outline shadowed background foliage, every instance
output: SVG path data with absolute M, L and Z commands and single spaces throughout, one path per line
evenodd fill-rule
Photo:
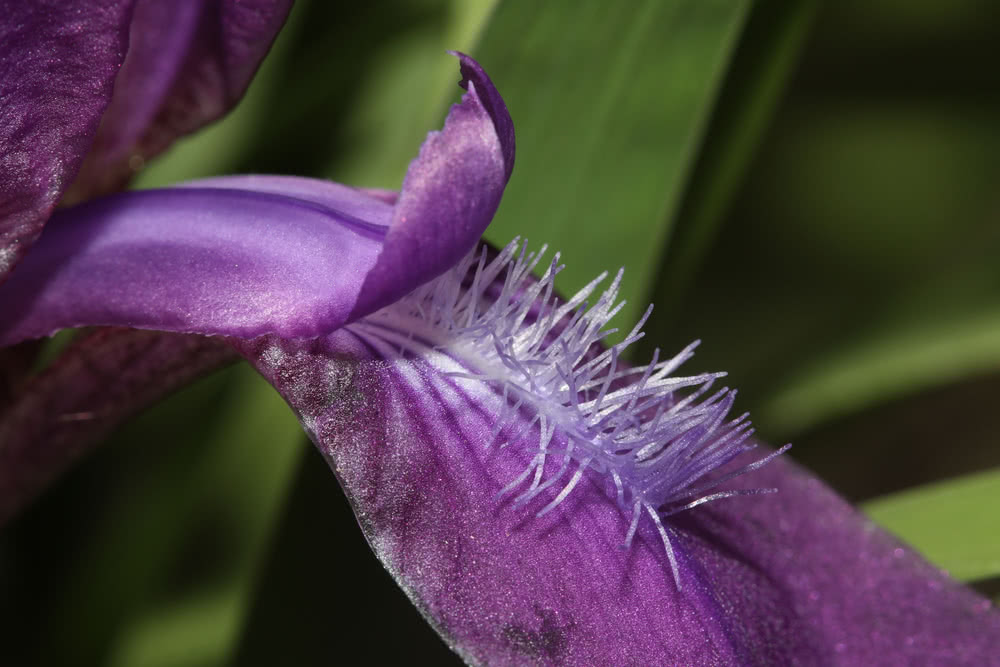
M 146 168 L 136 186 L 146 187 L 220 173 L 269 172 L 327 177 L 353 184 L 395 188 L 428 128 L 436 127 L 457 95 L 455 65 L 444 49 L 467 50 L 483 63 L 508 102 L 518 133 L 518 163 L 489 239 L 502 244 L 518 234 L 560 249 L 568 266 L 560 285 L 570 291 L 601 271 L 626 265 L 627 327 L 650 300 L 657 305 L 641 357 L 659 346 L 670 352 L 699 337 L 703 343 L 689 370 L 728 370 L 764 440 L 795 443 L 793 455 L 952 573 L 995 595 L 1000 567 L 1000 448 L 994 420 L 1000 396 L 1000 134 L 1000 77 L 994 64 L 1000 12 L 990 1 L 644 0 L 636 3 L 431 0 L 387 0 L 367 5 L 300 1 L 246 99 L 233 115 Z M 335 482 L 276 393 L 241 365 L 194 384 L 128 425 L 0 534 L 0 663 L 14 665 L 328 665 L 363 655 L 368 663 L 457 662 L 372 557 Z

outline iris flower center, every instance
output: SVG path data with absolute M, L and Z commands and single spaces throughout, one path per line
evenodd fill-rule
M 654 521 L 679 586 L 680 579 L 665 517 L 719 498 L 775 491 L 770 489 L 711 492 L 721 483 L 768 462 L 787 447 L 739 468 L 722 470 L 739 455 L 755 447 L 747 414 L 728 419 L 736 393 L 726 388 L 710 391 L 723 372 L 674 377 L 672 373 L 692 356 L 697 341 L 667 360 L 660 361 L 658 349 L 649 365 L 636 368 L 620 361 L 624 350 L 644 336 L 641 329 L 652 308 L 621 342 L 608 346 L 603 341 L 618 330 L 607 326 L 625 303 L 618 300 L 621 270 L 591 306 L 588 301 L 608 275 L 602 274 L 565 302 L 554 294 L 554 278 L 561 268 L 557 252 L 541 279 L 532 276 L 547 248 L 532 253 L 516 240 L 490 259 L 486 248 L 471 253 L 446 274 L 420 288 L 398 302 L 346 328 L 384 355 L 422 360 L 455 381 L 460 390 L 475 394 L 487 392 L 500 399 L 490 444 L 502 448 L 514 443 L 535 443 L 529 465 L 503 488 L 502 494 L 516 493 L 514 505 L 523 505 L 551 489 L 552 498 L 536 514 L 541 516 L 562 503 L 586 474 L 598 476 L 630 521 L 623 543 L 630 547 L 642 516 Z

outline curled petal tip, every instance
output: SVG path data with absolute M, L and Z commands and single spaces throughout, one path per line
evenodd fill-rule
M 468 90 L 460 103 L 452 106 L 442 131 L 430 133 L 408 169 L 381 255 L 366 280 L 350 320 L 357 319 L 397 300 L 418 286 L 444 273 L 472 249 L 493 218 L 512 170 L 514 158 L 514 132 L 512 122 L 503 99 L 480 65 L 468 55 L 454 53 L 460 60 L 463 87 Z
M 485 71 L 478 62 L 466 54 L 458 51 L 448 51 L 448 53 L 457 57 L 460 61 L 460 70 L 462 78 L 458 85 L 467 90 L 472 82 L 483 106 L 491 118 L 500 141 L 504 159 L 506 176 L 509 179 L 513 169 L 515 157 L 515 140 L 513 123 L 505 103 Z

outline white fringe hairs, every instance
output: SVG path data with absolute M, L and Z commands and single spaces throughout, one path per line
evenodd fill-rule
M 540 280 L 531 275 L 548 247 L 529 253 L 517 238 L 489 262 L 486 247 L 470 253 L 450 271 L 413 292 L 395 305 L 349 328 L 398 344 L 403 354 L 418 354 L 427 347 L 406 336 L 388 335 L 378 316 L 391 317 L 390 329 L 429 332 L 434 348 L 461 362 L 464 369 L 447 375 L 486 382 L 503 395 L 505 407 L 496 422 L 492 441 L 518 442 L 532 429 L 537 429 L 537 450 L 528 467 L 501 491 L 505 494 L 520 491 L 513 501 L 521 506 L 560 483 L 562 487 L 536 515 L 540 516 L 562 503 L 588 470 L 607 477 L 618 505 L 631 519 L 623 544 L 630 547 L 643 515 L 650 517 L 662 541 L 677 587 L 682 585 L 668 527 L 663 518 L 721 498 L 775 492 L 774 488 L 708 492 L 729 479 L 761 467 L 787 449 L 788 445 L 750 464 L 710 478 L 705 477 L 755 446 L 749 439 L 752 429 L 746 414 L 726 421 L 737 392 L 724 388 L 708 393 L 724 372 L 675 377 L 670 374 L 693 355 L 697 340 L 670 359 L 659 361 L 659 349 L 648 366 L 631 368 L 619 362 L 623 351 L 644 336 L 640 330 L 652 311 L 652 305 L 623 341 L 605 348 L 598 344 L 618 329 L 604 328 L 626 303 L 618 300 L 622 269 L 591 307 L 586 301 L 607 277 L 606 271 L 564 303 L 554 295 L 554 277 L 561 269 L 557 252 Z M 401 313 L 410 323 L 398 322 Z

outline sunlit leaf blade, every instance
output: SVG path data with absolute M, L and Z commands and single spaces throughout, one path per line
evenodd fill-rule
M 601 270 L 628 267 L 623 294 L 629 302 L 621 322 L 632 322 L 645 307 L 646 288 L 653 276 L 676 208 L 750 3 L 694 0 L 647 0 L 636 3 L 608 3 L 601 0 L 540 2 L 508 0 L 499 6 L 475 54 L 488 70 L 507 101 L 517 131 L 518 151 L 514 175 L 487 238 L 502 245 L 518 234 L 536 242 L 546 242 L 563 252 L 567 267 L 558 283 L 564 292 L 574 292 Z
M 918 104 L 905 84 L 877 99 L 856 94 L 854 79 L 817 90 L 816 79 L 830 79 L 831 56 L 821 65 L 804 63 L 802 78 L 813 78 L 812 88 L 800 84 L 780 110 L 774 129 L 757 157 L 726 224 L 674 318 L 667 342 L 669 347 L 697 337 L 704 341 L 700 354 L 707 368 L 726 367 L 763 432 L 777 440 L 788 439 L 841 415 L 907 395 L 919 389 L 996 370 L 996 296 L 1000 270 L 994 183 L 1000 176 L 994 156 L 999 146 L 991 120 L 975 92 L 955 93 L 946 104 Z
M 656 345 L 658 327 L 669 327 L 671 311 L 677 301 L 683 297 L 693 274 L 718 231 L 727 208 L 749 165 L 763 133 L 767 129 L 778 101 L 795 66 L 819 5 L 818 0 L 768 1 L 755 3 L 732 60 L 732 65 L 715 105 L 711 121 L 678 210 L 669 241 L 666 245 L 655 284 L 651 285 L 652 302 L 657 305 L 651 322 L 651 344 Z
M 763 403 L 759 412 L 770 426 L 784 433 L 795 433 L 822 422 L 853 413 L 891 397 L 994 371 L 1000 367 L 1000 310 L 976 311 L 961 319 L 940 321 L 931 318 L 914 326 L 912 322 L 893 327 L 840 349 L 834 349 L 826 356 L 787 380 L 780 390 Z
M 450 103 L 457 101 L 459 92 L 453 59 L 445 55 L 446 50 L 471 51 L 500 0 L 452 0 L 439 4 L 443 20 L 437 22 L 437 29 L 422 29 L 403 34 L 377 53 L 370 54 L 369 70 L 341 130 L 350 140 L 344 149 L 328 156 L 329 163 L 321 175 L 340 182 L 398 190 L 408 166 L 430 129 L 439 127 Z
M 1000 576 L 1000 515 L 997 511 L 996 500 L 1000 495 L 1000 468 L 989 471 L 933 484 L 880 498 L 865 504 L 864 509 L 874 520 L 917 548 L 932 562 L 949 571 L 953 576 L 964 581 L 973 581 Z

